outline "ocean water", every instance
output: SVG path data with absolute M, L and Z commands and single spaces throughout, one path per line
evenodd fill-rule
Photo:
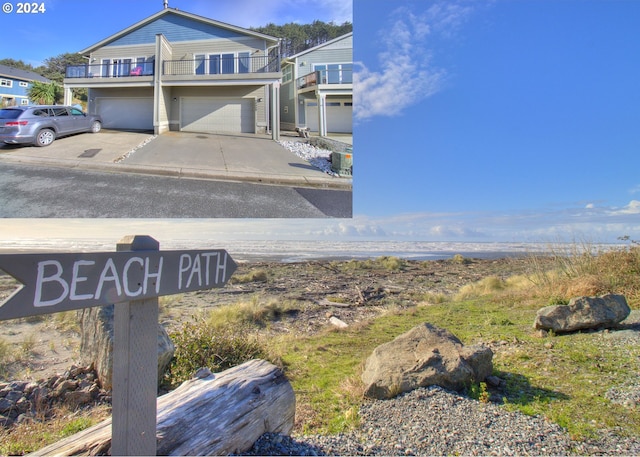
M 297 240 L 293 241 L 199 240 L 159 240 L 161 250 L 210 249 L 226 249 L 235 261 L 267 261 L 290 262 L 330 259 L 342 260 L 375 258 L 382 256 L 395 256 L 409 260 L 431 260 L 446 259 L 458 254 L 471 258 L 495 258 L 517 256 L 543 252 L 550 247 L 545 243 L 497 243 L 399 241 L 309 241 Z M 0 240 L 0 252 L 95 252 L 115 250 L 115 241 L 111 240 L 28 239 Z

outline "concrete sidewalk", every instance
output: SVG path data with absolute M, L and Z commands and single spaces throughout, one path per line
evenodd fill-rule
M 169 132 L 156 137 L 148 133 L 113 131 L 104 130 L 97 134 L 82 134 L 58 139 L 48 147 L 41 148 L 30 146 L 0 146 L 0 159 L 9 162 L 72 168 L 110 172 L 123 172 L 198 179 L 228 180 L 280 185 L 348 190 L 352 188 L 352 179 L 333 177 L 312 166 L 265 135 L 220 135 L 179 132 Z M 286 137 L 285 140 L 295 140 L 295 137 Z

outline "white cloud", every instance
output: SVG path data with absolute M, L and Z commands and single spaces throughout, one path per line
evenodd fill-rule
M 630 214 L 640 214 L 640 201 L 636 200 L 632 200 L 628 205 L 620 209 L 619 209 L 612 211 L 612 214 L 616 215 L 623 214 L 621 215 Z
M 389 26 L 380 32 L 382 47 L 377 56 L 380 64 L 380 70 L 370 70 L 366 63 L 356 62 L 356 71 L 354 75 L 354 117 L 358 120 L 364 120 L 376 116 L 394 116 L 400 114 L 404 109 L 425 99 L 442 89 L 446 76 L 446 71 L 434 65 L 432 61 L 432 53 L 428 40 L 433 39 L 436 35 L 447 38 L 453 35 L 471 12 L 471 8 L 460 4 L 439 2 L 431 5 L 425 12 L 416 13 L 406 5 L 397 9 L 390 16 Z

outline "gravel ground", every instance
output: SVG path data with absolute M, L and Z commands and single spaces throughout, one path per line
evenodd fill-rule
M 516 412 L 509 412 L 503 407 L 490 403 L 482 403 L 435 386 L 428 388 L 418 389 L 390 400 L 372 401 L 365 404 L 360 411 L 361 425 L 359 429 L 338 435 L 324 436 L 297 436 L 291 437 L 269 434 L 263 435 L 255 444 L 249 455 L 566 455 L 570 454 L 587 455 L 640 455 L 640 437 L 623 439 L 612 435 L 604 435 L 596 442 L 574 442 L 561 427 L 538 417 L 532 417 Z

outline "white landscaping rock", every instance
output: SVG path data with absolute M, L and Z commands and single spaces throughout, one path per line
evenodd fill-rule
M 331 155 L 331 150 L 321 149 L 306 143 L 293 141 L 279 141 L 279 144 L 300 158 L 308 162 L 313 166 L 332 176 L 338 176 L 338 174 L 332 171 L 330 159 Z

